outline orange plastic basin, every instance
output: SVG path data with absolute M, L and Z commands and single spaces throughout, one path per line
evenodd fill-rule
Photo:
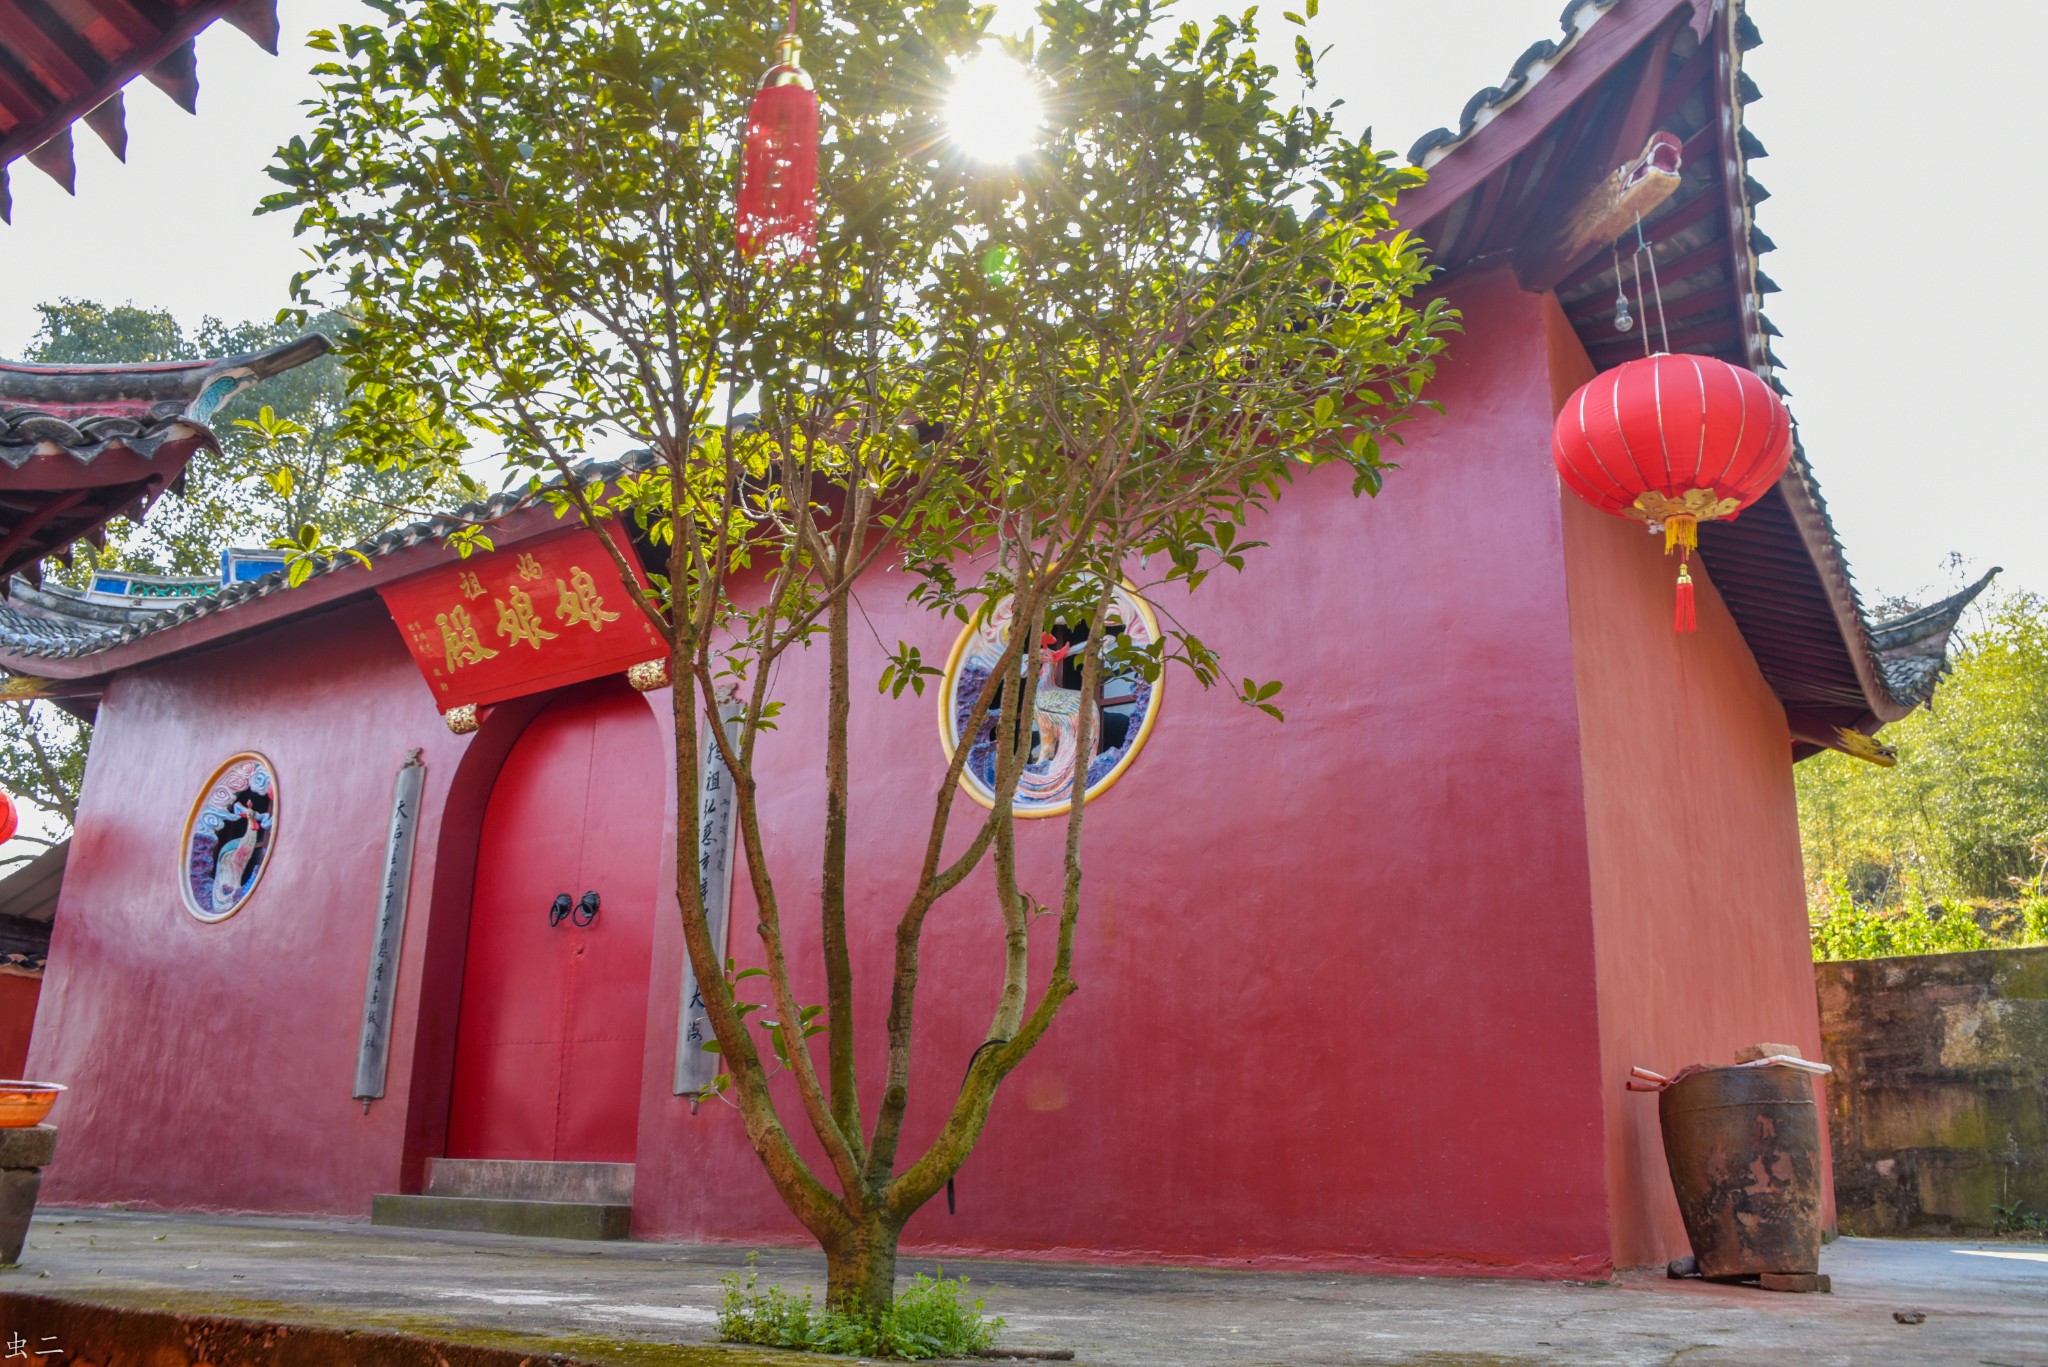
M 0 1080 L 0 1128 L 17 1128 L 32 1127 L 43 1122 L 59 1094 L 67 1089 L 61 1084 L 13 1080 Z

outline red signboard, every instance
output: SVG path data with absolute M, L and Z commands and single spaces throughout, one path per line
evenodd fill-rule
M 667 656 L 667 647 L 629 593 L 610 554 L 593 531 L 582 527 L 480 555 L 404 580 L 379 590 L 442 711 L 466 704 L 486 704 L 621 671 L 644 661 Z M 644 589 L 648 583 L 635 562 L 634 575 Z M 614 526 L 612 534 L 623 548 L 626 537 Z

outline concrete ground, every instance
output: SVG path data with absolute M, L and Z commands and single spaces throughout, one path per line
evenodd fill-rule
M 956 1261 L 946 1263 L 1008 1321 L 1005 1345 L 1073 1349 L 1079 1362 L 1112 1367 L 1205 1367 L 1209 1364 L 1407 1364 L 1411 1367 L 1838 1367 L 1963 1363 L 1964 1367 L 2048 1367 L 2048 1244 L 1843 1240 L 1824 1250 L 1834 1295 L 1787 1295 L 1638 1275 L 1599 1285 Z M 352 1223 L 54 1210 L 37 1216 L 19 1269 L 0 1272 L 0 1291 L 270 1321 L 391 1329 L 604 1362 L 659 1362 L 661 1344 L 703 1344 L 711 1338 L 720 1277 L 739 1268 L 745 1251 L 734 1247 L 556 1241 L 388 1229 Z M 761 1251 L 762 1282 L 822 1287 L 822 1259 L 790 1250 Z M 1918 1326 L 1896 1322 L 1894 1311 L 1925 1314 Z M 906 1258 L 905 1276 L 930 1264 Z

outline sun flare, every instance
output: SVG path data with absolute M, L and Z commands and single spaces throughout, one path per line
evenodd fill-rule
M 1013 162 L 1031 149 L 1042 125 L 1043 111 L 1039 88 L 1029 72 L 1019 63 L 993 48 L 985 49 L 957 71 L 947 107 L 947 126 L 951 139 L 970 159 L 987 162 Z

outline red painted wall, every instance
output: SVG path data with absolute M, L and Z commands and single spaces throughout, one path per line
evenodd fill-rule
M 1612 938 L 1624 956 L 1674 950 L 1631 921 L 1632 854 L 1608 854 L 1624 806 L 1608 754 L 1579 736 L 1582 707 L 1616 728 L 1615 701 L 1588 679 L 1579 564 L 1606 544 L 1560 499 L 1546 450 L 1554 400 L 1544 301 L 1495 275 L 1459 287 L 1467 324 L 1433 391 L 1450 415 L 1419 422 L 1379 503 L 1354 503 L 1339 474 L 1304 477 L 1258 533 L 1273 544 L 1246 575 L 1163 600 L 1245 673 L 1284 679 L 1285 725 L 1172 677 L 1145 752 L 1091 811 L 1076 998 L 997 1101 L 984 1141 L 961 1174 L 957 1216 L 935 1202 L 908 1229 L 911 1247 L 1052 1256 L 1589 1277 L 1610 1267 L 1610 1183 L 1617 1180 L 1611 1102 L 1625 995 L 1607 987 Z M 67 1133 L 46 1200 L 363 1215 L 374 1191 L 418 1189 L 425 1159 L 443 1151 L 477 829 L 499 764 L 544 698 L 504 704 L 468 739 L 448 735 L 382 607 L 369 601 L 121 677 L 103 701 L 30 1070 L 74 1085 L 55 1116 Z M 690 1113 L 669 1091 L 683 949 L 671 899 L 656 920 L 638 1151 L 636 1231 L 641 1237 L 798 1240 L 723 1102 Z M 889 944 L 943 760 L 931 697 L 855 708 L 853 923 L 863 1050 L 878 1063 Z M 933 1135 L 993 1007 L 1002 959 L 988 879 L 948 897 L 930 920 L 907 1151 Z M 280 777 L 280 827 L 272 866 L 250 904 L 226 924 L 201 926 L 178 901 L 175 847 L 196 786 L 225 755 L 246 747 L 269 754 Z M 787 657 L 776 683 L 789 708 L 761 753 L 768 836 L 807 1000 L 822 997 L 807 908 L 818 887 L 823 652 Z M 348 1096 L 393 772 L 413 746 L 425 748 L 429 780 L 400 978 L 389 1097 L 365 1110 Z M 954 629 L 904 605 L 905 580 L 878 574 L 859 594 L 879 641 L 911 640 L 941 656 Z M 1775 754 L 1741 752 L 1785 802 L 1756 816 L 1796 852 L 1781 723 Z M 1059 822 L 1023 828 L 1027 886 L 1056 895 Z M 1741 935 L 1751 869 L 1693 874 Z M 1754 676 L 1735 668 L 1704 683 L 1740 721 L 1760 708 Z M 757 947 L 742 879 L 731 952 L 746 963 Z M 854 665 L 878 675 L 882 648 L 871 639 Z M 1631 674 L 1660 681 L 1657 659 L 1626 659 Z M 644 851 L 672 889 L 672 851 Z M 1728 631 L 1708 594 L 1706 642 Z M 1701 999 L 1687 1017 L 1718 1021 L 1718 999 Z M 1614 1210 L 1649 1202 L 1617 1183 Z M 648 699 L 667 738 L 669 695 Z
M 8 973 L 0 975 L 0 1077 L 19 1079 L 27 1077 L 25 1070 L 41 983 L 39 978 Z
M 1088 893 L 1077 956 L 1081 991 L 998 1100 L 985 1140 L 961 1174 L 959 1214 L 932 1205 L 907 1230 L 911 1245 L 1066 1256 L 1296 1262 L 1390 1269 L 1590 1275 L 1607 1266 L 1591 928 L 1556 486 L 1545 451 L 1551 411 L 1539 299 L 1494 278 L 1459 295 L 1469 323 L 1434 391 L 1453 416 L 1417 428 L 1379 505 L 1353 504 L 1339 475 L 1304 478 L 1257 535 L 1275 544 L 1242 579 L 1212 579 L 1195 600 L 1165 599 L 1244 672 L 1286 679 L 1284 726 L 1174 677 L 1145 752 L 1089 815 Z M 864 776 L 853 793 L 857 961 L 866 971 L 859 1016 L 871 1052 L 881 1029 L 886 948 L 942 762 L 930 698 L 856 711 L 854 742 Z M 737 1115 L 713 1101 L 691 1121 L 661 1076 L 644 1097 L 637 1231 L 650 1236 L 770 1239 L 795 1232 L 743 1146 Z M 1001 963 L 986 879 L 956 891 L 932 918 L 910 1141 L 930 1137 L 989 1018 Z M 792 702 L 762 762 L 790 908 L 816 892 L 821 656 L 789 656 L 777 686 Z M 860 596 L 881 640 L 909 639 L 943 655 L 954 630 L 901 607 L 902 583 L 878 578 Z M 1026 826 L 1027 884 L 1047 898 L 1056 890 L 1057 822 Z M 743 963 L 753 947 L 744 910 L 733 942 Z M 670 925 L 658 963 L 681 953 Z M 855 672 L 882 668 L 871 642 Z
M 397 1004 L 401 1021 L 418 1011 L 419 958 L 442 796 L 463 743 L 442 725 L 389 617 L 374 600 L 116 679 L 100 707 L 28 1065 L 33 1075 L 71 1085 L 52 1112 L 65 1140 L 43 1186 L 44 1199 L 178 1209 L 366 1213 L 369 1194 L 394 1187 L 402 1149 L 411 1032 L 394 1039 L 391 1101 L 365 1109 L 349 1097 L 394 775 L 409 749 L 424 746 L 429 778 Z M 278 773 L 278 844 L 257 891 L 230 920 L 202 925 L 183 908 L 177 879 L 183 826 L 200 786 L 223 759 L 244 748 L 267 754 Z
M 1808 1058 L 1820 1058 L 1818 1010 L 1813 981 L 1788 734 L 1784 714 L 1706 573 L 1697 568 L 1699 631 L 1686 637 L 1671 631 L 1675 563 L 1640 525 L 1598 512 L 1567 493 L 1561 496 L 1584 773 L 1599 988 L 1601 1074 L 1615 1261 L 1625 1267 L 1659 1263 L 1689 1251 L 1663 1156 L 1655 1095 L 1625 1092 L 1621 1080 L 1638 1064 L 1669 1074 L 1692 1063 L 1732 1063 L 1738 1047 L 1764 1041 L 1797 1045 Z M 1591 366 L 1554 303 L 1547 304 L 1559 397 L 1592 375 Z

